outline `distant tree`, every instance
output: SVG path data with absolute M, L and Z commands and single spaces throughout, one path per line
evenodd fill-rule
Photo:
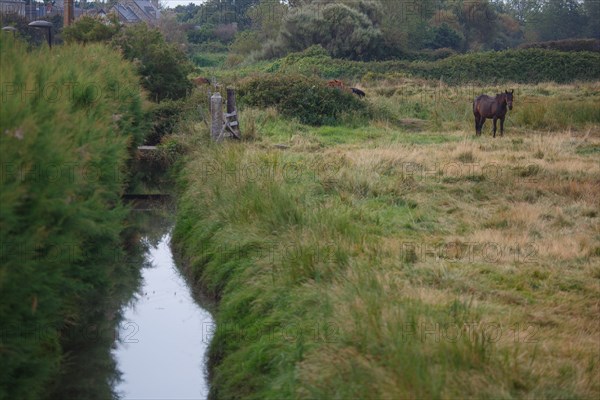
M 385 0 L 381 2 L 382 12 L 382 20 L 380 25 L 387 53 L 392 52 L 399 54 L 406 50 L 417 50 L 426 46 L 431 41 L 431 32 L 430 19 L 434 14 L 436 7 L 436 0 L 425 0 L 417 2 L 400 2 Z
M 186 78 L 192 67 L 184 52 L 175 45 L 166 42 L 164 37 L 158 29 L 149 27 L 142 23 L 125 27 L 112 39 L 112 45 L 120 49 L 126 59 L 136 62 L 142 79 L 142 84 L 150 93 L 153 100 L 160 101 L 164 99 L 176 99 L 183 98 L 191 87 L 191 82 Z
M 259 3 L 260 0 L 208 0 L 200 5 L 192 21 L 200 25 L 207 23 L 215 25 L 228 24 L 235 23 L 244 28 L 248 28 L 251 22 L 246 14 L 246 12 L 249 8 Z
M 173 11 L 168 10 L 162 12 L 159 20 L 157 26 L 167 42 L 179 46 L 181 50 L 186 51 L 188 47 L 187 26 L 178 22 L 176 15 Z
M 317 8 L 310 5 L 294 9 L 283 21 L 277 44 L 285 51 L 300 51 L 317 44 L 322 45 L 332 57 L 355 59 L 369 59 L 376 58 L 380 53 L 382 38 L 382 34 L 376 21 L 370 19 L 368 15 L 360 11 L 360 1 L 354 1 L 355 8 L 341 3 L 333 3 Z
M 524 41 L 524 32 L 523 25 L 514 17 L 506 13 L 498 13 L 497 28 L 496 36 L 493 43 L 493 50 L 501 50 L 516 47 Z
M 84 43 L 97 42 L 107 42 L 111 40 L 113 36 L 117 34 L 121 28 L 121 25 L 116 14 L 110 14 L 107 20 L 104 20 L 99 17 L 86 15 L 80 17 L 69 26 L 64 27 L 62 34 L 63 40 L 68 43 L 76 42 L 86 44 Z
M 289 8 L 278 0 L 259 0 L 261 1 L 247 10 L 247 14 L 251 21 L 251 29 L 257 33 L 257 38 L 261 41 L 273 40 L 276 39 L 284 19 L 288 12 Z
M 496 6 L 498 7 L 498 11 L 504 13 L 508 14 L 515 18 L 518 22 L 524 23 L 528 22 L 533 17 L 537 16 L 540 11 L 545 0 L 506 0 L 501 2 L 496 1 Z
M 177 20 L 184 23 L 192 20 L 196 15 L 200 8 L 200 6 L 192 3 L 187 4 L 189 5 L 180 5 L 176 6 L 173 10 L 177 16 Z
M 463 45 L 463 50 L 477 50 L 491 48 L 497 34 L 498 24 L 498 19 L 496 10 L 490 4 L 487 0 L 474 0 L 462 1 L 462 0 L 455 3 L 452 8 L 462 28 L 462 33 L 465 39 Z
M 597 0 L 584 0 L 584 8 L 588 21 L 588 23 L 586 35 L 592 38 L 600 39 L 600 2 Z
M 234 42 L 230 46 L 230 52 L 235 54 L 244 56 L 248 55 L 253 52 L 258 52 L 262 47 L 262 43 L 259 38 L 259 34 L 255 31 L 250 30 L 246 30 L 238 33 Z
M 198 25 L 188 31 L 187 35 L 189 43 L 197 44 L 217 40 L 215 33 L 215 26 L 209 23 Z
M 456 50 L 460 50 L 463 45 L 463 39 L 462 35 L 453 29 L 449 27 L 448 23 L 444 23 L 439 27 L 433 27 L 433 37 L 428 46 L 434 49 L 443 48 L 451 48 Z
M 537 40 L 541 41 L 558 40 L 562 39 L 583 37 L 586 33 L 585 28 L 588 24 L 583 5 L 576 0 L 547 0 L 536 14 L 532 14 L 527 22 L 530 27 L 535 30 Z

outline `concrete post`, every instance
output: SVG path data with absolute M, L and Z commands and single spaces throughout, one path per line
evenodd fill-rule
M 221 134 L 223 127 L 223 122 L 222 99 L 220 93 L 216 92 L 211 98 L 211 102 L 210 106 L 211 112 L 211 136 L 213 140 L 218 141 L 222 140 Z

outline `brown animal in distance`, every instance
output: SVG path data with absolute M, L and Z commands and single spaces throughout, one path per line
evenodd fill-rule
M 344 91 L 349 92 L 352 90 L 341 81 L 336 79 L 334 79 L 327 82 L 327 86 L 331 88 L 336 88 Z
M 342 81 L 335 79 L 334 79 L 327 82 L 327 86 L 331 88 L 336 88 L 349 93 L 352 93 L 362 98 L 366 96 L 365 92 L 357 88 L 354 88 L 346 86 Z
M 513 106 L 513 98 L 514 90 L 511 90 L 511 92 L 505 91 L 505 93 L 498 94 L 494 97 L 483 95 L 478 96 L 473 103 L 473 111 L 475 119 L 475 127 L 477 136 L 481 135 L 481 131 L 486 119 L 493 119 L 493 136 L 495 139 L 497 127 L 497 120 L 500 119 L 500 135 L 503 136 L 504 128 L 504 120 L 508 110 L 512 110 Z
M 208 79 L 204 77 L 195 77 L 197 78 L 193 78 L 192 81 L 195 85 L 199 86 L 204 85 L 210 85 L 211 83 L 212 82 Z

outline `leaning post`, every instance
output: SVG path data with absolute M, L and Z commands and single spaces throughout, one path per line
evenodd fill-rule
M 232 116 L 231 121 L 236 123 L 232 123 L 231 126 L 238 138 L 240 137 L 240 131 L 239 122 L 237 114 L 236 101 L 235 90 L 232 88 L 227 88 L 227 114 Z
M 221 94 L 217 92 L 211 96 L 211 101 L 210 105 L 211 113 L 211 136 L 213 140 L 218 141 L 222 141 L 223 120 L 222 103 L 222 99 Z

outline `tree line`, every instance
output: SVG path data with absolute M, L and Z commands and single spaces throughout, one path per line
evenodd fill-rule
M 190 46 L 202 49 L 227 49 L 239 55 L 239 61 L 250 57 L 256 59 L 268 59 L 282 56 L 290 52 L 303 50 L 315 44 L 322 45 L 332 57 L 360 60 L 401 58 L 409 52 L 446 48 L 460 53 L 477 51 L 510 49 L 526 43 L 577 38 L 600 38 L 600 3 L 596 0 L 401 0 L 209 0 L 200 5 L 191 4 L 174 8 L 175 17 Z

